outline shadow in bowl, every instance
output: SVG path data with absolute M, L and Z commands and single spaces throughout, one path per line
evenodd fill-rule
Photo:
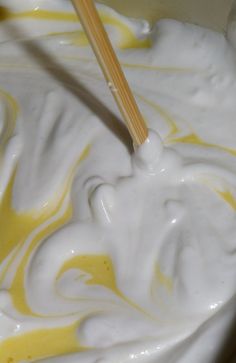
M 132 140 L 126 127 L 122 122 L 122 120 L 115 115 L 106 105 L 102 103 L 100 99 L 89 90 L 64 67 L 51 55 L 46 51 L 33 39 L 25 39 L 27 38 L 20 27 L 12 24 L 13 23 L 5 23 L 5 28 L 12 39 L 20 39 L 18 42 L 24 50 L 39 66 L 59 83 L 63 85 L 63 87 L 81 102 L 94 114 L 95 114 L 104 125 L 108 129 L 124 144 L 130 153 L 131 153 L 133 149 Z M 5 20 L 8 15 L 6 8 L 0 7 L 0 20 Z M 112 96 L 111 101 L 112 103 Z

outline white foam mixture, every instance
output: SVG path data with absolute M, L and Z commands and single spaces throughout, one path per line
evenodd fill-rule
M 126 75 L 150 130 L 148 141 L 133 154 L 131 141 L 79 24 L 73 17 L 73 10 L 69 1 L 3 0 L 1 4 L 0 41 L 0 156 L 0 359 L 1 363 L 37 361 L 52 363 L 153 363 L 215 363 L 222 350 L 235 315 L 236 267 L 236 52 L 225 36 L 206 29 L 172 20 L 162 20 L 151 30 L 146 22 L 128 20 L 102 5 L 100 10 Z M 58 336 L 64 327 L 73 329 L 75 343 L 69 342 L 70 332 L 64 331 L 65 342 Z M 54 338 L 49 337 L 50 331 L 56 333 Z M 58 338 L 58 347 L 53 347 Z

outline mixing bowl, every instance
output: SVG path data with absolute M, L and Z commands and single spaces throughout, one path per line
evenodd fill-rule
M 212 29 L 221 31 L 226 30 L 230 12 L 233 6 L 234 0 L 159 0 L 128 0 L 124 1 L 116 0 L 100 0 L 99 2 L 109 5 L 120 12 L 128 16 L 148 19 L 152 23 L 162 18 L 169 18 L 192 23 L 212 28 Z

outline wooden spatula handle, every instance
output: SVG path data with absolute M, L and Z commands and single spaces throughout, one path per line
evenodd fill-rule
M 147 139 L 148 133 L 146 125 L 125 77 L 107 34 L 105 30 L 93 1 L 94 0 L 71 0 L 78 15 L 97 58 L 109 87 L 114 97 L 122 115 L 126 123 L 128 129 L 135 145 L 140 145 Z

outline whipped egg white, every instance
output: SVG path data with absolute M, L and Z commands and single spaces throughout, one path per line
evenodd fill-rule
M 0 305 L 0 363 L 42 362 L 125 363 L 131 362 L 192 363 L 216 361 L 220 355 L 235 315 L 236 243 L 236 181 L 235 106 L 236 86 L 236 63 L 235 50 L 224 35 L 200 27 L 171 20 L 161 20 L 151 30 L 147 22 L 127 19 L 104 6 L 99 6 L 99 12 L 112 40 L 127 77 L 149 129 L 149 137 L 145 144 L 133 152 L 133 145 L 71 5 L 69 1 L 1 1 L 0 12 Z

